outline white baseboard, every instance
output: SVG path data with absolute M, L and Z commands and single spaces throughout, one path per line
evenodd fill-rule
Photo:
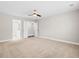
M 79 45 L 79 43 L 75 42 L 68 41 L 59 39 L 53 38 L 51 37 L 39 36 L 39 38 L 44 38 L 52 40 L 58 41 L 71 44 L 78 45 Z
M 3 42 L 7 42 L 11 40 L 1 40 L 0 43 Z
M 17 41 L 22 39 L 14 39 L 16 40 L 10 39 L 6 39 L 8 40 L 1 40 L 0 43 L 7 42 L 14 42 Z

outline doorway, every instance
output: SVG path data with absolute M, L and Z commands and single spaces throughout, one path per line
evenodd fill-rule
M 24 21 L 24 38 L 31 37 L 37 37 L 38 35 L 38 23 L 36 22 L 28 21 Z

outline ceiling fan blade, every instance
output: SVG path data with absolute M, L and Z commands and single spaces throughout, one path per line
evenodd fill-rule
M 37 14 L 37 16 L 42 17 L 41 15 Z

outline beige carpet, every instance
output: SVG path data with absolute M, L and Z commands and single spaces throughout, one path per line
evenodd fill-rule
M 17 58 L 15 57 L 19 58 L 21 57 L 25 58 L 23 57 L 37 58 L 37 57 L 40 58 L 40 57 L 43 58 L 49 58 L 54 57 L 52 58 L 57 58 L 62 57 L 60 58 L 67 57 L 79 57 L 79 46 L 70 44 L 63 43 L 51 40 L 38 38 L 30 38 L 22 40 L 12 42 L 8 42 L 0 43 L 0 57 L 5 57 L 3 58 L 8 57 L 12 57 Z

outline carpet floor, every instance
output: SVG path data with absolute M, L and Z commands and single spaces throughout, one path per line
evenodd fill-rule
M 46 39 L 42 38 L 38 38 L 32 37 L 33 38 L 29 38 L 15 41 L 11 42 L 13 41 L 8 42 L 10 41 L 6 42 L 4 42 L 0 43 L 0 58 L 78 58 L 79 56 L 79 46 L 77 45 L 69 44 L 56 41 Z

